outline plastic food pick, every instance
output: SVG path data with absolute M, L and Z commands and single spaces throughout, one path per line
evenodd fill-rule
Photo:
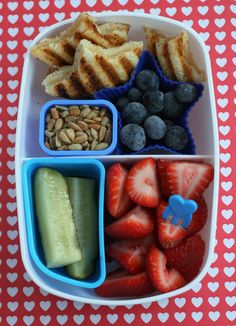
M 164 219 L 169 221 L 173 224 L 175 225 L 179 225 L 186 229 L 190 225 L 192 218 L 192 214 L 196 211 L 198 207 L 197 203 L 193 200 L 184 199 L 182 196 L 178 195 L 172 195 L 169 199 L 169 204 L 165 209 L 162 216 Z

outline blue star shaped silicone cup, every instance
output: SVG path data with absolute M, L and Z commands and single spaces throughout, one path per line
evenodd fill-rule
M 197 203 L 193 200 L 185 199 L 182 196 L 178 195 L 171 195 L 169 199 L 169 203 L 167 207 L 165 209 L 163 213 L 162 217 L 170 222 L 175 225 L 179 225 L 186 229 L 190 225 L 192 218 L 192 214 L 196 211 L 198 207 Z
M 176 89 L 176 87 L 182 83 L 180 82 L 169 80 L 163 72 L 154 56 L 148 51 L 144 51 L 141 55 L 138 63 L 131 76 L 130 80 L 125 84 L 121 86 L 110 88 L 103 89 L 99 91 L 95 94 L 95 99 L 105 99 L 115 104 L 118 99 L 123 96 L 126 96 L 129 89 L 135 86 L 135 82 L 137 74 L 142 70 L 149 69 L 155 71 L 159 77 L 160 81 L 160 87 L 159 87 L 161 91 L 167 91 Z M 188 116 L 195 104 L 199 99 L 202 95 L 204 88 L 205 87 L 201 84 L 190 83 L 197 87 L 198 92 L 198 96 L 194 101 L 187 104 L 185 110 L 179 118 L 172 120 L 175 124 L 183 127 L 186 131 L 188 135 L 189 141 L 186 147 L 181 151 L 176 151 L 171 149 L 164 146 L 161 141 L 156 141 L 148 139 L 144 148 L 138 152 L 134 152 L 125 147 L 119 140 L 117 144 L 117 150 L 113 154 L 138 154 L 142 153 L 153 152 L 179 154 L 195 154 L 196 148 L 194 141 L 188 126 Z M 118 121 L 119 119 L 118 132 L 123 126 L 122 120 L 118 111 Z

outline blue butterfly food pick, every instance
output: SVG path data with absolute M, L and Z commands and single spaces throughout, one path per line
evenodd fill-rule
M 196 211 L 198 207 L 197 203 L 193 200 L 185 199 L 182 196 L 178 195 L 173 195 L 169 197 L 169 204 L 165 209 L 162 216 L 164 219 L 170 221 L 172 224 L 181 226 L 186 229 L 190 225 L 192 218 L 192 214 Z

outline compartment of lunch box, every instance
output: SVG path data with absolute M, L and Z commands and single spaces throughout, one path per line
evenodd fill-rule
M 93 160 L 87 159 L 83 160 L 70 158 L 66 159 L 52 158 L 35 158 L 26 161 L 22 167 L 22 188 L 24 192 L 25 221 L 27 236 L 27 241 L 30 255 L 35 264 L 45 275 L 47 275 L 53 279 L 62 281 L 66 284 L 88 288 L 92 288 L 96 287 L 103 282 L 106 272 L 105 268 L 104 245 L 104 228 L 103 224 L 104 198 L 104 191 L 105 171 L 102 163 L 97 160 Z M 33 180 L 36 170 L 42 167 L 46 167 L 54 169 L 64 176 L 78 177 L 94 179 L 97 184 L 98 229 L 99 252 L 96 265 L 96 269 L 92 275 L 88 278 L 83 280 L 77 280 L 70 277 L 63 267 L 59 268 L 47 268 L 42 247 L 35 211 L 33 185 Z

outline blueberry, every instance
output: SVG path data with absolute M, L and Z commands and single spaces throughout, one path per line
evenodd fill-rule
M 148 113 L 146 109 L 141 103 L 135 102 L 130 102 L 123 110 L 122 115 L 122 119 L 123 119 L 125 124 L 133 123 L 138 124 L 142 124 L 145 119 L 148 115 Z
M 172 127 L 174 126 L 174 122 L 173 122 L 170 120 L 163 120 L 166 126 L 167 131 Z
M 183 127 L 177 126 L 172 126 L 167 132 L 164 138 L 164 142 L 165 146 L 174 150 L 183 150 L 186 146 L 188 143 L 188 136 L 186 132 Z
M 164 95 L 161 91 L 157 90 L 149 90 L 151 91 L 147 91 L 143 96 L 143 103 L 147 109 L 150 113 L 157 113 L 163 110 L 164 106 Z
M 155 72 L 151 70 L 141 70 L 143 71 L 139 72 L 136 78 L 136 86 L 137 86 L 139 90 L 144 91 L 144 92 L 150 90 L 158 89 L 159 85 L 159 78 Z
M 166 132 L 166 126 L 163 120 L 157 116 L 153 115 L 147 118 L 144 123 L 144 128 L 147 134 L 151 139 L 156 140 L 162 139 L 165 136 Z
M 128 91 L 128 98 L 130 102 L 137 102 L 141 101 L 142 97 L 142 93 L 138 88 L 134 87 L 132 88 Z
M 146 143 L 146 138 L 144 129 L 140 126 L 136 124 L 128 124 L 121 129 L 120 134 L 120 138 L 121 142 L 131 150 L 134 151 L 138 151 L 144 148 L 144 147 Z
M 126 97 L 121 97 L 116 101 L 115 105 L 118 111 L 122 111 L 129 102 L 128 98 Z
M 184 105 L 179 102 L 175 96 L 173 91 L 168 91 L 168 92 L 164 94 L 164 109 L 162 110 L 162 114 L 167 118 L 176 118 L 180 116 L 184 110 Z
M 198 90 L 195 85 L 189 84 L 183 84 L 185 83 L 181 84 L 175 89 L 174 93 L 176 97 L 180 103 L 186 103 L 194 101 L 197 98 L 198 94 Z

